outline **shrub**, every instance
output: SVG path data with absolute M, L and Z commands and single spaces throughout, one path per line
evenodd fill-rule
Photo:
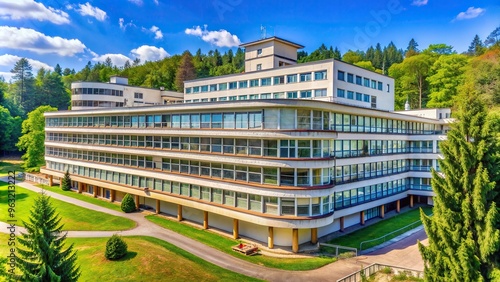
M 130 194 L 126 194 L 123 199 L 121 203 L 121 209 L 126 213 L 130 213 L 136 211 L 136 207 L 135 202 L 133 198 Z
M 119 259 L 123 257 L 127 254 L 127 245 L 125 241 L 119 236 L 115 234 L 107 241 L 106 246 L 105 255 L 106 259 L 111 260 L 115 260 Z
M 63 180 L 62 178 L 62 183 L 61 187 L 63 191 L 67 191 L 71 190 L 71 180 L 70 175 L 68 169 L 65 174 Z

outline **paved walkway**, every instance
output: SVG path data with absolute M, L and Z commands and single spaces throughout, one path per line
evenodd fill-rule
M 415 269 L 423 270 L 423 264 L 419 255 L 405 256 L 406 252 L 414 252 L 416 239 L 411 236 L 399 242 L 401 248 L 399 253 L 392 253 L 393 246 L 386 247 L 366 256 L 342 260 L 311 271 L 288 271 L 264 267 L 239 259 L 175 232 L 163 228 L 143 218 L 148 213 L 134 213 L 126 214 L 95 205 L 79 200 L 45 190 L 45 193 L 53 198 L 57 199 L 93 210 L 131 219 L 138 223 L 135 228 L 123 231 L 68 231 L 68 237 L 108 237 L 117 233 L 123 236 L 150 236 L 163 240 L 183 249 L 209 262 L 229 270 L 253 277 L 269 281 L 285 281 L 289 282 L 300 281 L 334 281 L 359 270 L 362 265 L 366 266 L 374 262 L 395 261 L 394 265 Z M 16 185 L 39 193 L 42 189 L 29 183 L 21 182 Z M 0 222 L 0 232 L 7 233 L 6 224 Z M 405 264 L 397 263 L 399 256 L 407 257 Z M 413 267 L 421 263 L 422 267 Z

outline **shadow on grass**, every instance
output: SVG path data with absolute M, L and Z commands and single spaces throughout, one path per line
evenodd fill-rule
M 22 200 L 29 197 L 27 193 L 16 193 L 15 196 L 16 201 Z M 7 190 L 0 190 L 0 199 L 4 199 L 3 198 L 7 199 L 9 196 L 8 197 L 9 191 Z
M 128 251 L 126 255 L 123 257 L 117 260 L 112 260 L 115 261 L 128 261 L 133 259 L 137 256 L 137 252 L 132 251 Z

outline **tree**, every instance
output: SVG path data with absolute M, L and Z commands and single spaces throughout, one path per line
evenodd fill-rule
M 433 170 L 431 182 L 434 193 L 434 201 L 433 216 L 427 216 L 421 210 L 421 218 L 430 242 L 427 247 L 419 243 L 419 248 L 425 263 L 425 269 L 424 273 L 426 281 L 488 281 L 494 268 L 498 268 L 498 261 L 500 245 L 499 212 L 494 199 L 499 190 L 498 182 L 500 173 L 500 164 L 498 156 L 499 149 L 494 128 L 491 120 L 487 119 L 487 112 L 481 97 L 476 94 L 472 85 L 467 85 L 463 90 L 460 96 L 456 117 L 458 121 L 451 125 L 451 129 L 448 133 L 448 139 L 439 144 L 445 158 L 438 160 L 442 173 Z
M 23 135 L 19 138 L 19 142 L 15 145 L 21 150 L 25 150 L 25 153 L 22 157 L 24 161 L 24 168 L 28 171 L 38 171 L 40 167 L 45 164 L 44 153 L 45 129 L 45 119 L 43 114 L 46 112 L 57 111 L 56 108 L 49 106 L 41 106 L 28 114 L 28 118 L 22 123 L 22 131 Z
M 477 34 L 476 34 L 468 49 L 467 54 L 471 56 L 477 56 L 483 54 L 485 50 L 484 44 L 483 43 Z
M 62 178 L 62 183 L 61 187 L 63 191 L 67 191 L 71 190 L 71 178 L 69 172 L 69 170 L 66 170 L 66 172 L 63 179 Z
M 34 78 L 32 72 L 32 67 L 26 58 L 22 58 L 14 64 L 14 68 L 10 71 L 15 75 L 13 75 L 15 90 L 13 100 L 15 104 L 20 105 L 27 113 L 35 108 L 32 105 L 32 99 L 35 95 L 35 83 Z
M 193 64 L 193 58 L 190 52 L 189 51 L 185 51 L 182 56 L 181 61 L 176 73 L 175 85 L 178 92 L 183 92 L 184 90 L 184 81 L 189 80 L 196 78 L 196 72 L 195 68 Z
M 359 51 L 355 51 L 349 50 L 342 56 L 342 60 L 348 63 L 352 63 L 353 64 L 363 60 L 363 54 Z
M 63 223 L 61 224 L 61 217 L 56 213 L 56 209 L 52 205 L 49 197 L 42 193 L 35 201 L 28 222 L 23 222 L 27 232 L 22 234 L 17 240 L 22 247 L 17 248 L 18 253 L 17 264 L 22 274 L 17 278 L 22 281 L 77 281 L 80 275 L 80 270 L 76 263 L 77 255 L 73 248 L 73 243 L 65 249 L 65 241 L 67 233 L 62 234 Z
M 130 194 L 126 194 L 122 200 L 121 205 L 122 212 L 129 213 L 136 211 L 136 206 L 135 202 L 133 198 Z
M 33 102 L 33 106 L 38 107 L 42 105 L 49 105 L 57 108 L 60 110 L 67 110 L 70 103 L 70 96 L 64 85 L 61 75 L 54 71 L 54 72 L 47 71 L 41 68 L 37 74 L 36 83 L 36 87 L 37 93 L 36 98 Z
M 453 55 L 440 56 L 431 67 L 430 74 L 427 78 L 427 82 L 429 83 L 429 100 L 426 107 L 433 107 L 438 108 L 451 107 L 455 98 L 457 95 L 459 86 L 463 84 L 465 78 L 464 75 L 469 59 L 466 55 L 458 54 L 451 54 Z
M 56 64 L 55 69 L 54 67 L 54 72 L 60 75 L 61 77 L 62 73 L 62 70 L 59 64 Z
M 487 46 L 491 46 L 496 44 L 500 42 L 500 26 L 499 26 L 489 34 L 484 43 Z
M 127 249 L 128 247 L 125 241 L 119 236 L 115 234 L 106 242 L 105 258 L 109 260 L 115 260 L 119 259 L 123 257 L 127 254 Z
M 360 61 L 355 63 L 353 64 L 355 65 L 372 71 L 375 71 L 375 67 L 373 66 L 371 61 Z
M 429 46 L 424 52 L 432 54 L 443 55 L 448 55 L 456 53 L 453 49 L 453 47 L 449 45 L 444 44 L 440 43 L 442 44 L 430 44 Z
M 405 56 L 406 58 L 410 57 L 419 53 L 418 44 L 413 38 L 412 38 L 409 43 L 407 48 L 405 52 Z
M 479 56 L 472 58 L 465 74 L 466 81 L 473 83 L 475 90 L 486 99 L 486 103 L 490 106 L 500 104 L 500 46 L 491 47 L 483 54 Z

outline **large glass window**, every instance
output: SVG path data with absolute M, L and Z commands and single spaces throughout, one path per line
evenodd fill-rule
M 300 82 L 304 82 L 312 80 L 311 79 L 311 74 L 310 72 L 308 73 L 304 73 L 300 74 Z
M 287 83 L 293 83 L 297 82 L 297 75 L 295 74 L 291 75 L 287 75 Z

